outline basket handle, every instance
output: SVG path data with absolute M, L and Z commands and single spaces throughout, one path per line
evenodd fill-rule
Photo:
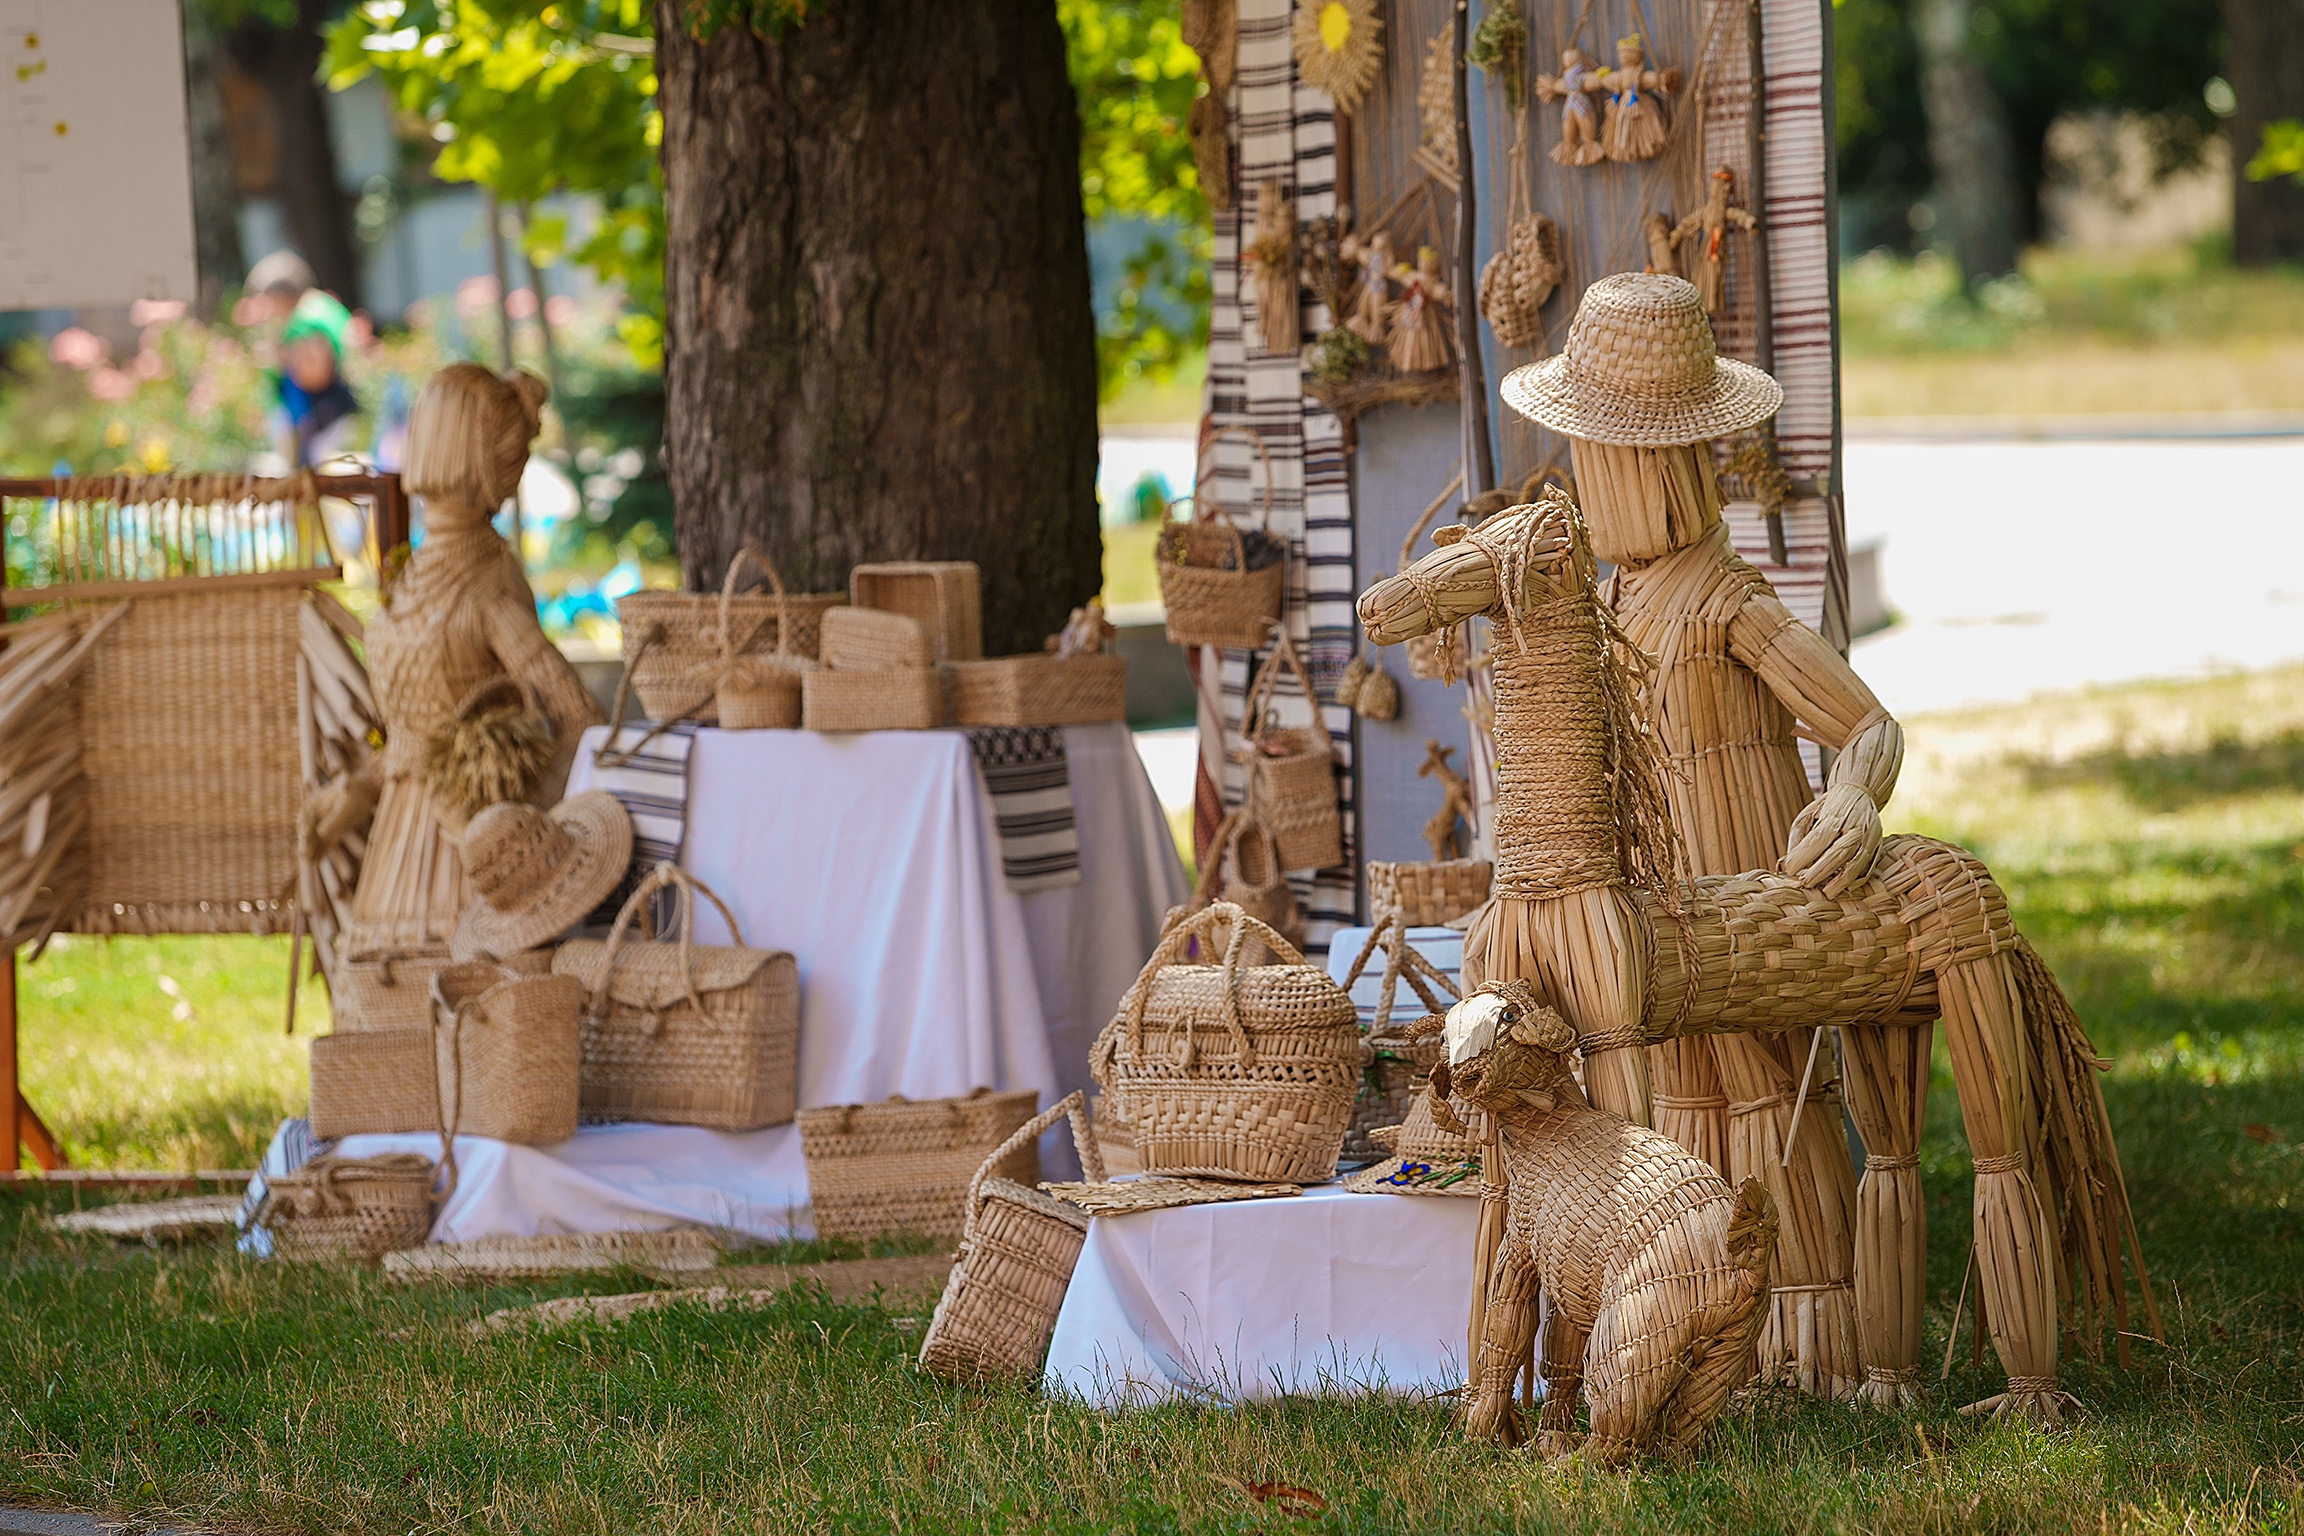
M 507 672 L 499 672 L 475 685 L 462 696 L 454 712 L 457 720 L 468 720 L 483 703 L 509 688 L 515 691 L 520 702 L 539 715 L 545 713 L 538 693 L 532 684 Z
M 701 891 L 721 913 L 736 946 L 744 943 L 740 926 L 730 908 L 712 889 L 670 861 L 664 861 L 643 878 L 618 913 L 608 939 L 600 982 L 586 1005 L 588 1016 L 596 1020 L 604 1017 L 616 958 L 630 923 L 646 899 L 667 886 L 677 887 L 682 895 L 674 920 L 679 929 L 680 962 L 688 1000 L 701 1016 L 705 1009 L 696 988 L 692 947 L 694 923 L 694 892 Z
M 791 630 L 788 593 L 775 568 L 756 547 L 747 542 L 740 547 L 728 565 L 718 606 L 719 641 L 723 665 L 734 663 L 741 649 L 730 638 L 732 604 L 740 571 L 745 560 L 749 559 L 767 579 L 776 599 L 779 628 L 777 654 L 788 654 Z M 742 643 L 748 645 L 759 627 L 757 621 Z
M 1259 435 L 1244 426 L 1232 425 L 1218 429 L 1210 435 L 1207 446 L 1211 448 L 1218 442 L 1228 437 L 1237 436 L 1245 439 L 1254 447 L 1264 472 L 1264 485 L 1259 526 L 1269 533 L 1274 497 L 1274 474 L 1269 452 Z M 1195 515 L 1199 516 L 1213 509 L 1201 507 L 1195 494 Z M 1244 559 L 1241 568 L 1244 574 L 1246 568 Z
M 1333 749 L 1327 728 L 1319 713 L 1323 702 L 1314 687 L 1291 637 L 1283 624 L 1275 620 L 1273 624 L 1275 639 L 1273 652 L 1259 671 L 1242 710 L 1243 752 L 1252 759 L 1255 745 L 1267 734 L 1265 711 L 1271 700 L 1273 682 L 1284 663 L 1294 674 L 1311 708 L 1312 722 L 1309 733 L 1321 757 L 1332 756 Z
M 443 1087 L 436 1061 L 434 1074 L 435 1110 L 442 1142 L 446 1184 L 435 1196 L 442 1207 L 453 1197 L 459 1182 L 459 1170 L 454 1151 L 454 1142 L 459 1129 L 465 1092 L 461 1049 L 462 1027 L 465 1008 L 475 1004 L 478 999 L 466 999 L 451 1010 L 451 1052 L 458 1083 L 457 1113 L 453 1120 L 447 1114 Z M 440 987 L 440 971 L 434 970 L 429 988 L 434 1014 L 434 1032 L 438 1031 L 441 1011 L 449 1009 Z
M 1214 928 L 1230 923 L 1233 933 L 1221 965 L 1227 1003 L 1227 1025 L 1244 1066 L 1253 1066 L 1256 1058 L 1245 1032 L 1238 989 L 1238 970 L 1244 939 L 1252 931 L 1283 964 L 1305 965 L 1301 952 L 1269 926 L 1231 902 L 1218 901 L 1170 927 L 1141 973 L 1130 999 L 1130 1054 L 1141 1055 L 1145 1012 L 1156 972 L 1178 959 L 1193 938 L 1212 938 Z
M 1189 910 L 1197 911 L 1215 899 L 1220 884 L 1223 859 L 1246 830 L 1248 814 L 1244 807 L 1228 811 L 1210 840 L 1208 855 L 1190 898 Z
M 651 622 L 641 631 L 637 647 L 626 656 L 613 705 L 607 735 L 594 754 L 595 766 L 612 768 L 628 765 L 650 743 L 674 725 L 698 715 L 715 697 L 708 693 L 687 709 L 663 721 L 651 723 L 639 739 L 629 749 L 615 746 L 624 728 L 624 715 L 637 665 L 650 647 L 667 639 L 661 623 Z
M 1076 1149 L 1089 1182 L 1107 1182 L 1100 1149 L 1087 1124 L 1085 1094 L 1077 1089 L 1021 1126 L 997 1147 L 973 1175 L 968 1186 L 962 1244 L 966 1245 L 973 1236 L 982 1185 L 1000 1164 L 1045 1133 L 1060 1117 L 1069 1119 Z

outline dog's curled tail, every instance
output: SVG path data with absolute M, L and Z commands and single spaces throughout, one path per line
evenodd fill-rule
M 1778 1235 L 1779 1221 L 1776 1204 L 1761 1181 L 1750 1176 L 1740 1185 L 1726 1234 L 1727 1255 L 1734 1264 L 1752 1278 L 1756 1286 L 1765 1290 Z

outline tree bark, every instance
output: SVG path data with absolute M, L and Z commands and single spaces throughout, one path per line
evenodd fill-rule
M 182 9 L 185 33 L 187 104 L 197 275 L 196 315 L 212 320 L 219 312 L 225 290 L 243 281 L 248 267 L 240 236 L 238 191 L 220 79 L 228 63 L 223 37 L 203 0 L 185 0 Z
M 360 303 L 360 271 L 353 240 L 351 214 L 354 201 L 339 184 L 330 120 L 318 70 L 324 48 L 325 0 L 299 0 L 297 21 L 284 31 L 255 18 L 243 22 L 232 32 L 231 49 L 240 66 L 263 86 L 272 111 L 277 148 L 275 187 L 291 242 L 313 269 L 318 285 L 354 308 Z
M 700 45 L 679 26 L 679 0 L 658 0 L 657 29 L 667 227 L 667 456 L 684 577 L 691 589 L 714 589 L 741 544 L 756 542 L 794 590 L 840 590 L 860 560 L 971 559 L 980 566 L 986 655 L 1033 650 L 1102 585 L 1095 497 L 1097 371 L 1079 174 L 1080 128 L 1054 5 L 1045 0 L 853 0 L 815 9 L 773 42 L 732 25 Z
M 2229 51 L 2225 74 L 2235 93 L 2236 109 L 2227 122 L 2234 178 L 2234 259 L 2246 267 L 2304 258 L 2304 187 L 2288 177 L 2266 182 L 2250 182 L 2244 169 L 2259 149 L 2264 125 L 2279 119 L 2304 119 L 2304 0 L 2226 0 L 2222 8 Z
M 1943 235 L 1948 239 L 1967 285 L 2015 271 L 2023 212 L 2015 176 L 2013 141 L 2005 112 L 1982 63 L 1969 48 L 1972 0 L 1918 0 L 1912 16 L 1920 54 L 1922 94 L 1935 179 L 1934 201 Z

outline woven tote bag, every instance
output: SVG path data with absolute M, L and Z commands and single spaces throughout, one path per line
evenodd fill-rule
M 1344 863 L 1342 824 L 1333 751 L 1326 728 L 1320 721 L 1320 701 L 1292 641 L 1283 630 L 1251 690 L 1243 713 L 1244 751 L 1248 769 L 1247 805 L 1272 834 L 1284 869 L 1324 869 Z M 1282 728 L 1265 717 L 1274 681 L 1282 664 L 1293 671 L 1311 707 L 1313 724 L 1306 728 Z
M 490 960 L 450 966 L 434 974 L 431 994 L 435 1020 L 436 1069 L 444 1117 L 467 1133 L 523 1145 L 553 1145 L 571 1138 L 577 1127 L 580 1073 L 579 1017 L 585 988 L 567 975 L 526 975 Z
M 718 725 L 724 729 L 790 729 L 799 724 L 802 674 L 815 669 L 816 661 L 798 649 L 796 641 L 799 624 L 791 598 L 774 567 L 758 551 L 747 544 L 730 563 L 719 599 L 717 640 L 721 657 L 713 686 Z M 774 594 L 776 643 L 770 654 L 743 654 L 744 643 L 737 639 L 738 622 L 734 610 L 736 580 L 747 559 L 762 572 Z M 824 619 L 841 609 L 826 609 Z
M 294 1173 L 269 1178 L 253 1223 L 270 1233 L 276 1258 L 313 1261 L 353 1259 L 375 1264 L 387 1252 L 418 1246 L 427 1240 L 435 1213 L 453 1191 L 456 1179 L 451 1138 L 444 1137 L 443 1161 L 438 1164 L 420 1154 L 398 1153 L 369 1158 L 346 1158 L 331 1154 L 316 1158 Z M 444 1168 L 446 1187 L 434 1188 Z
M 1141 1172 L 1308 1184 L 1333 1177 L 1360 1080 L 1360 1035 L 1355 1008 L 1345 991 L 1271 928 L 1233 904 L 1220 902 L 1170 927 L 1092 1052 L 1091 1071 L 1108 1096 L 1118 1095 L 1133 1127 Z M 1231 929 L 1220 966 L 1182 963 L 1188 944 Z M 1248 946 L 1259 941 L 1277 963 L 1248 966 Z
M 1081 1093 L 1076 1091 L 1013 1132 L 974 1173 L 965 1196 L 965 1221 L 955 1261 L 923 1342 L 918 1364 L 926 1374 L 946 1380 L 1020 1379 L 1037 1373 L 1088 1230 L 1089 1213 L 999 1175 L 1001 1165 L 1062 1119 L 1067 1119 L 1088 1180 L 1102 1184 L 1106 1176 Z
M 811 1108 L 798 1116 L 814 1222 L 820 1238 L 863 1238 L 896 1231 L 955 1237 L 964 1228 L 967 1188 L 989 1153 L 1036 1112 L 1037 1090 L 994 1091 L 982 1086 L 967 1096 L 916 1101 L 895 1097 L 878 1104 Z M 1029 1188 L 1039 1182 L 1036 1140 L 1011 1154 L 997 1169 L 999 1176 Z
M 723 1130 L 752 1130 L 789 1122 L 796 1110 L 799 997 L 796 962 L 789 953 L 743 947 L 736 917 L 714 892 L 668 861 L 644 877 L 618 914 L 607 941 L 579 940 L 563 945 L 554 958 L 554 974 L 576 978 L 588 994 L 579 1022 L 582 1110 L 608 1119 L 696 1125 Z M 654 893 L 669 886 L 678 890 L 677 939 L 626 942 L 627 929 Z M 695 895 L 700 892 L 717 907 L 737 945 L 709 946 L 694 943 Z
M 414 1028 L 331 1033 L 314 1039 L 310 1048 L 310 1123 L 315 1139 L 330 1140 L 357 1134 L 390 1134 L 436 1130 L 440 1124 L 434 1048 L 430 1033 Z
M 1167 637 L 1170 643 L 1252 649 L 1261 645 L 1283 609 L 1287 563 L 1284 548 L 1276 559 L 1268 546 L 1273 496 L 1271 461 L 1261 439 L 1244 427 L 1227 427 L 1210 441 L 1237 434 L 1251 442 L 1265 471 L 1258 546 L 1252 547 L 1233 521 L 1195 487 L 1193 519 L 1162 527 L 1155 549 L 1155 563 L 1163 600 Z M 1212 456 L 1200 480 L 1204 486 L 1215 473 Z

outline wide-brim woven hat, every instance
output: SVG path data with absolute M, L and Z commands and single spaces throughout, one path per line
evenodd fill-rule
M 477 897 L 461 916 L 450 948 L 456 961 L 511 956 L 549 942 L 581 920 L 616 888 L 631 862 L 633 829 L 625 807 L 607 792 L 595 790 L 572 795 L 547 812 L 517 801 L 488 807 L 472 819 L 462 842 L 463 861 Z
M 1481 1181 L 1478 1154 L 1466 1135 L 1448 1132 L 1439 1125 L 1431 1112 L 1431 1091 L 1428 1083 L 1417 1091 L 1402 1126 L 1377 1130 L 1371 1136 L 1381 1144 L 1389 1137 L 1393 1156 L 1346 1178 L 1343 1186 L 1353 1192 L 1477 1197 Z
M 1682 278 L 1661 274 L 1623 273 L 1599 279 L 1584 292 L 1562 353 L 1507 374 L 1499 389 L 1504 402 L 1523 416 L 1565 435 L 1614 446 L 1661 447 L 1688 445 L 1748 429 L 1776 414 L 1785 401 L 1782 387 L 1758 367 L 1718 356 L 1711 326 L 1695 287 Z

